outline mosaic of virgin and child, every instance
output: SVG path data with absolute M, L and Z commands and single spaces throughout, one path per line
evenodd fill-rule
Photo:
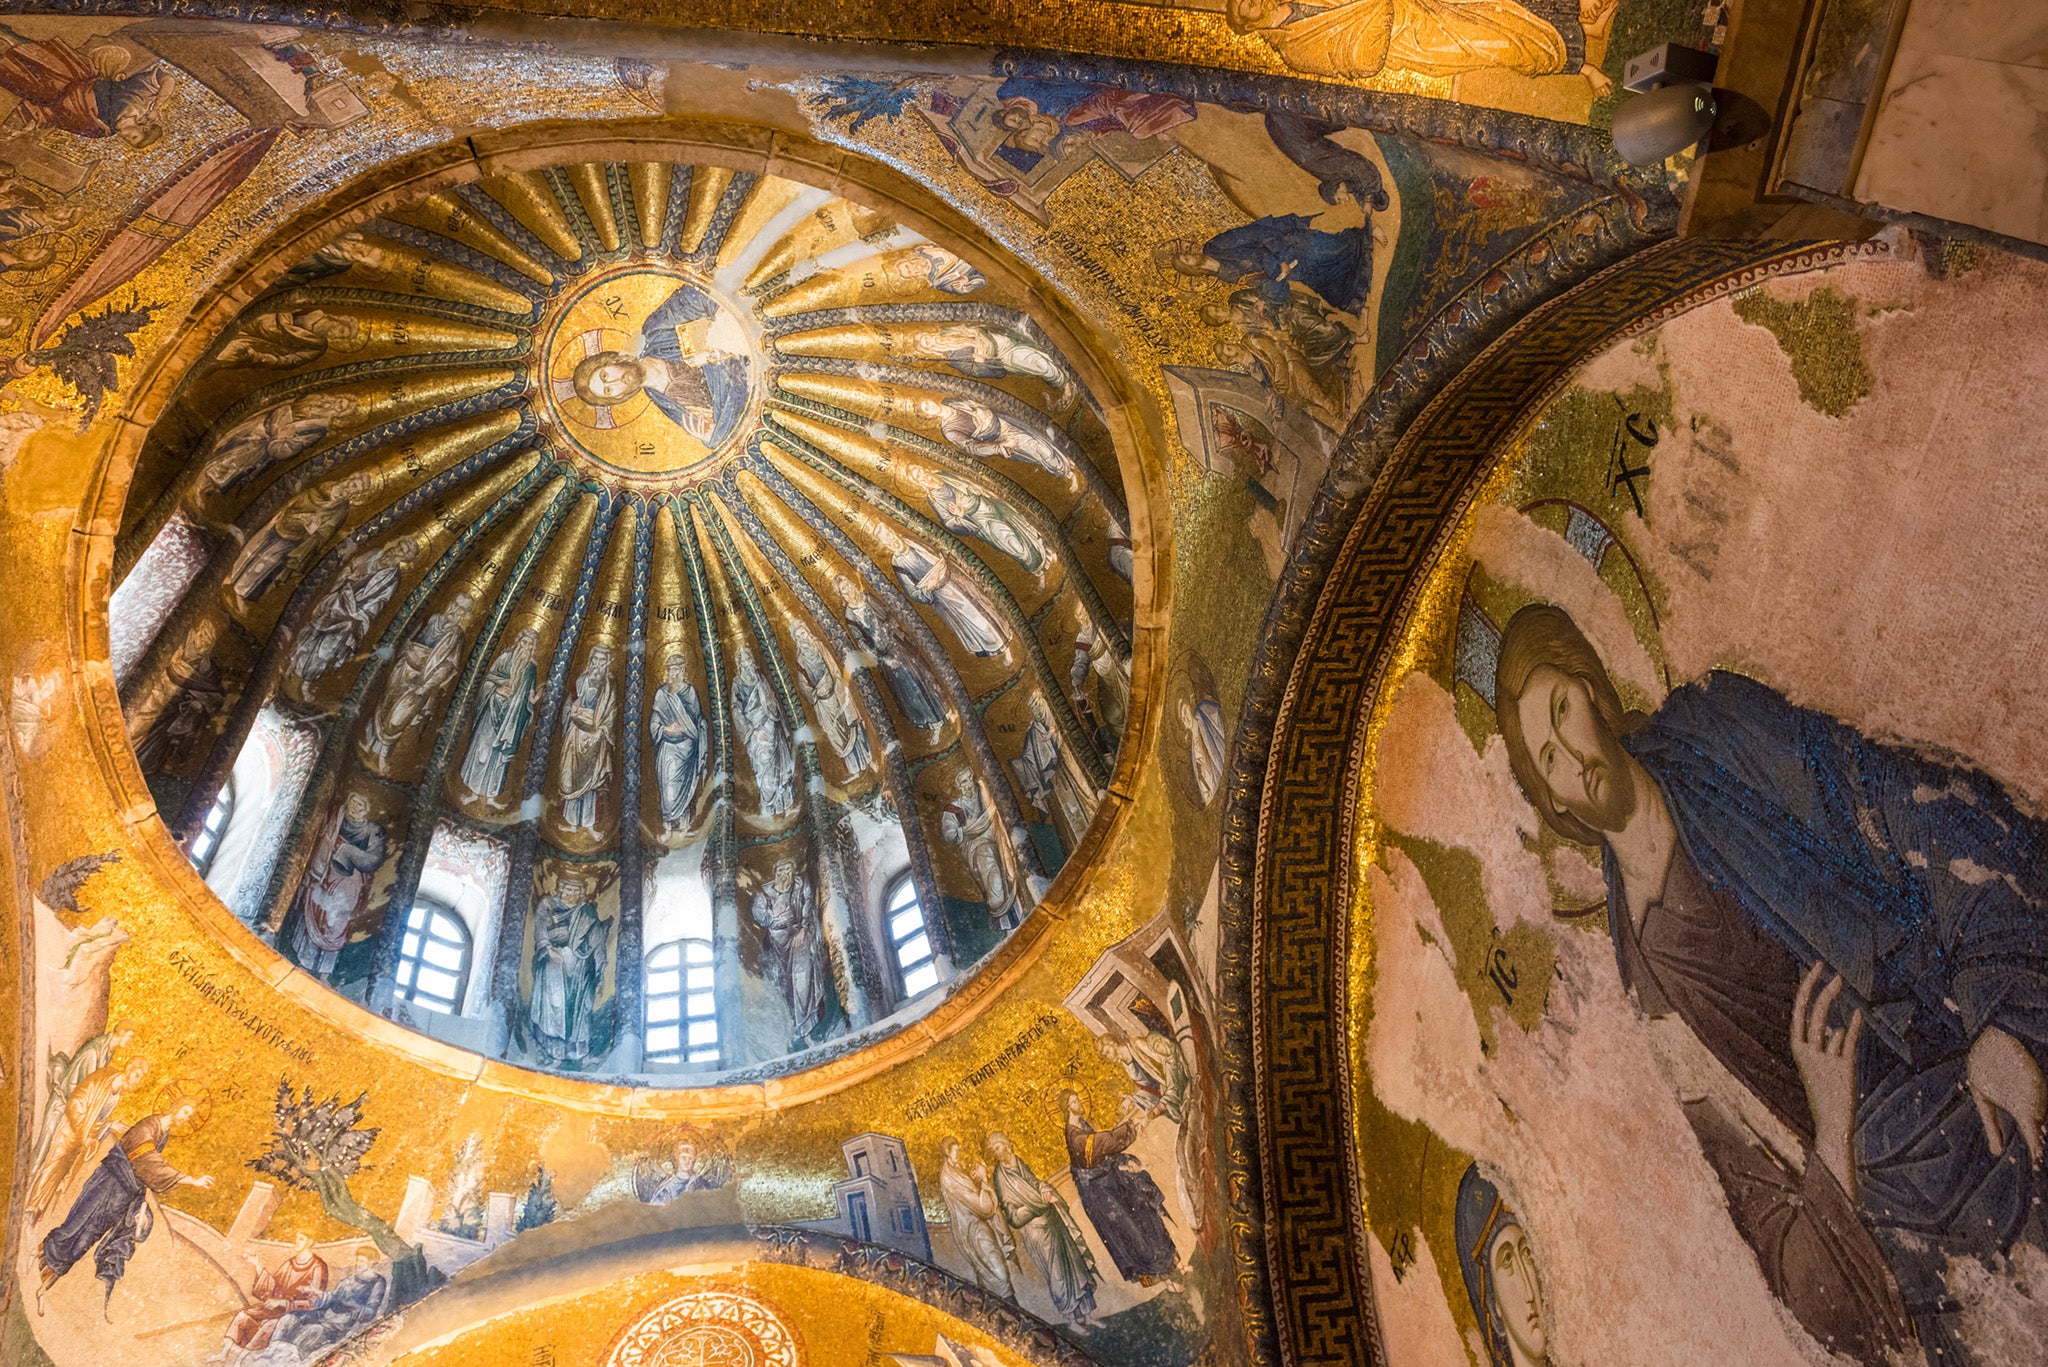
M 1955 1259 L 1998 1268 L 2017 1246 L 2048 1247 L 2040 1206 L 2048 1066 L 2048 828 L 1984 773 L 1876 740 L 1740 674 L 1717 671 L 1675 690 L 1649 715 L 1625 709 L 1599 655 L 1563 609 L 1538 603 L 1512 617 L 1499 644 L 1495 712 L 1516 781 L 1555 834 L 1602 851 L 1611 935 L 1623 982 L 1650 1023 L 1659 1054 L 1690 1049 L 1697 1094 L 1679 1100 L 1769 1287 L 1818 1342 L 1861 1361 L 1973 1361 L 1946 1278 Z
M 613 410 L 643 393 L 661 415 L 709 448 L 717 448 L 731 435 L 747 409 L 751 395 L 750 361 L 732 315 L 718 306 L 699 287 L 681 284 L 642 321 L 633 351 L 597 348 L 601 332 L 583 334 L 588 353 L 578 361 L 568 378 L 555 380 L 557 397 L 574 397 L 593 407 L 600 429 L 619 425 Z

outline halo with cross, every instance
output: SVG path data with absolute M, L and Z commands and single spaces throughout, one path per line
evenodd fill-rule
M 718 426 L 716 448 L 676 417 L 679 406 L 689 401 L 690 382 L 712 365 L 725 364 L 727 386 L 737 379 L 746 386 L 748 408 L 755 400 L 763 360 L 732 300 L 695 275 L 672 265 L 632 261 L 582 281 L 558 303 L 545 332 L 542 392 L 547 407 L 575 452 L 590 458 L 602 475 L 662 481 L 690 480 L 706 472 L 719 455 L 737 449 L 736 434 L 744 430 L 744 414 L 729 412 Z M 592 357 L 611 352 L 640 366 L 652 357 L 656 389 L 640 388 L 608 404 L 575 383 L 576 370 Z M 695 300 L 697 317 L 657 319 L 664 307 L 682 299 Z
M 550 388 L 557 409 L 568 422 L 596 431 L 612 431 L 635 420 L 651 402 L 645 392 L 639 390 L 616 404 L 593 404 L 578 394 L 573 378 L 576 367 L 589 357 L 608 350 L 632 355 L 637 341 L 634 335 L 609 327 L 590 327 L 560 338 L 550 357 L 549 374 Z

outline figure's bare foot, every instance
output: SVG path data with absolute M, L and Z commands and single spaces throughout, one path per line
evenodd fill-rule
M 1581 73 L 1588 81 L 1595 98 L 1611 94 L 1614 88 L 1613 81 L 1603 72 L 1589 63 L 1581 67 Z

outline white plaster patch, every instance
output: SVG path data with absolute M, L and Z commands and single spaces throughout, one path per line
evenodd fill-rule
M 1641 1020 L 1625 995 L 1605 936 L 1550 924 L 1558 960 L 1545 1017 L 1530 1034 L 1495 1012 L 1493 1053 L 1485 1052 L 1471 1002 L 1458 985 L 1438 910 L 1413 863 L 1391 848 L 1384 868 L 1367 870 L 1367 891 L 1374 911 L 1378 984 L 1366 1056 L 1376 1095 L 1396 1114 L 1427 1125 L 1448 1144 L 1489 1162 L 1512 1178 L 1550 1302 L 1552 1361 L 1690 1367 L 1709 1343 L 1721 1359 L 1749 1364 L 1789 1364 L 1826 1360 L 1814 1344 L 1786 1320 L 1726 1212 L 1723 1194 L 1649 1048 Z M 1405 680 L 1380 744 L 1382 812 L 1395 829 L 1453 844 L 1480 856 L 1484 889 L 1498 922 L 1547 916 L 1543 867 L 1515 834 L 1536 819 L 1509 779 L 1499 739 L 1480 757 L 1458 731 L 1448 695 L 1430 679 Z
M 1375 1303 L 1380 1315 L 1387 1360 L 1405 1367 L 1470 1367 L 1465 1346 L 1446 1302 L 1445 1286 L 1433 1252 L 1419 1228 L 1411 1231 L 1417 1253 L 1402 1277 L 1395 1277 L 1387 1252 L 1377 1237 L 1366 1238 L 1371 1261 Z
M 1552 906 L 1541 862 L 1522 839 L 1536 834 L 1540 820 L 1516 787 L 1507 761 L 1505 743 L 1493 736 L 1483 755 L 1475 751 L 1456 717 L 1452 696 L 1430 677 L 1416 672 L 1401 684 L 1381 739 L 1374 784 L 1380 809 L 1388 823 L 1402 832 L 1451 847 L 1468 849 L 1480 857 L 1484 890 L 1496 919 L 1507 925 L 1520 918 L 1544 926 L 1551 921 Z
M 1984 1363 L 2048 1363 L 2048 1253 L 2021 1243 L 2001 1268 L 1988 1268 L 1974 1259 L 1951 1259 L 1947 1274 L 1948 1288 L 1961 1304 L 1963 1335 Z

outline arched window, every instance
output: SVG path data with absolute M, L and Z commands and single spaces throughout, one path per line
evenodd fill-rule
M 468 985 L 472 964 L 472 939 L 466 923 L 449 907 L 427 899 L 418 899 L 409 910 L 396 973 L 396 997 L 446 1015 L 459 1012 Z
M 884 918 L 902 986 L 902 998 L 907 1001 L 936 986 L 940 980 L 924 912 L 911 877 L 905 873 L 891 886 L 885 906 Z
M 188 859 L 202 878 L 209 873 L 233 813 L 235 802 L 234 785 L 232 777 L 218 792 L 199 831 L 193 838 L 188 850 Z
M 646 958 L 646 1061 L 650 1063 L 717 1063 L 720 1058 L 715 993 L 716 977 L 710 941 L 686 938 L 659 945 Z

